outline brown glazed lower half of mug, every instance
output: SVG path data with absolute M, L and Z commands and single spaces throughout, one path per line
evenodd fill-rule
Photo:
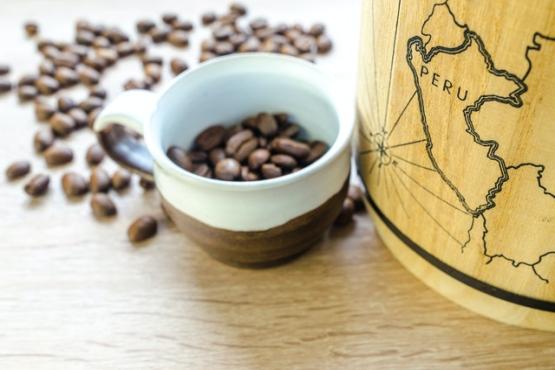
M 233 231 L 212 227 L 189 216 L 177 209 L 162 196 L 162 205 L 166 213 L 181 231 L 196 242 L 209 254 L 214 258 L 227 264 L 242 267 L 257 268 L 273 266 L 287 261 L 299 255 L 305 251 L 321 238 L 339 214 L 349 186 L 349 175 L 339 191 L 318 207 L 279 226 L 263 231 Z

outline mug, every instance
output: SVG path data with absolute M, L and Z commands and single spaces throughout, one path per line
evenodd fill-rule
M 555 330 L 555 120 L 555 5 L 548 1 L 410 1 L 364 0 L 358 95 L 358 169 L 366 186 L 368 207 L 381 237 L 400 262 L 428 285 L 454 301 L 481 314 L 508 323 L 545 330 Z
M 348 187 L 350 170 L 350 141 L 354 124 L 353 109 L 345 102 L 337 83 L 313 64 L 296 58 L 274 54 L 254 53 L 215 58 L 179 75 L 160 93 L 138 90 L 127 91 L 116 97 L 99 115 L 94 124 L 100 142 L 109 156 L 121 165 L 147 178 L 153 178 L 160 194 L 163 208 L 179 229 L 205 249 L 213 257 L 228 264 L 252 267 L 268 266 L 285 261 L 301 253 L 320 239 L 339 213 Z M 174 145 L 184 148 L 190 147 L 196 135 L 209 126 L 215 124 L 230 125 L 239 122 L 246 117 L 263 111 L 272 113 L 287 112 L 302 126 L 311 140 L 321 140 L 329 144 L 329 149 L 323 157 L 300 171 L 278 178 L 249 182 L 232 182 L 202 177 L 178 167 L 165 154 L 168 148 Z M 143 135 L 144 143 L 132 135 L 129 130 Z

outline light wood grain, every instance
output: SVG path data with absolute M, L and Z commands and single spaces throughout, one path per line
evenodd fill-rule
M 331 232 L 328 238 L 299 259 L 287 265 L 265 270 L 239 270 L 214 261 L 170 225 L 164 223 L 157 238 L 136 248 L 128 243 L 124 232 L 131 219 L 146 212 L 161 216 L 156 193 L 144 193 L 137 187 L 125 195 L 113 195 L 121 213 L 113 222 L 94 222 L 86 201 L 69 203 L 61 193 L 59 177 L 64 170 L 85 167 L 82 153 L 70 167 L 54 171 L 53 189 L 45 199 L 31 203 L 21 189 L 23 182 L 9 184 L 0 179 L 0 369 L 365 369 L 373 368 L 406 369 L 510 368 L 551 369 L 555 366 L 555 335 L 507 326 L 481 317 L 454 304 L 429 289 L 402 268 L 377 238 L 373 225 L 365 215 L 358 216 L 354 227 Z M 132 1 L 106 1 L 85 2 L 39 1 L 0 2 L 0 57 L 16 67 L 15 76 L 33 70 L 38 59 L 31 43 L 25 41 L 20 28 L 23 19 L 36 18 L 48 36 L 65 36 L 74 19 L 85 15 L 94 20 L 107 19 L 131 31 L 133 21 L 140 16 L 154 16 L 169 8 L 195 17 L 211 5 L 223 10 L 224 2 Z M 256 1 L 251 5 L 255 14 L 275 14 L 275 20 L 300 20 L 327 22 L 336 43 L 335 53 L 320 64 L 346 81 L 354 82 L 358 7 L 333 1 L 295 2 Z M 32 154 L 30 138 L 36 127 L 31 106 L 20 107 L 13 96 L 0 98 L 0 168 L 17 158 L 31 158 L 36 173 L 44 168 L 41 158 Z M 116 94 L 125 74 L 141 75 L 138 63 L 130 60 L 108 75 L 106 85 Z M 72 147 L 84 149 L 93 138 L 82 132 L 69 140 Z M 166 56 L 175 52 L 174 48 L 159 48 Z M 192 61 L 195 47 L 184 53 Z
M 470 2 L 457 0 L 420 2 L 368 0 L 364 2 L 358 104 L 361 126 L 359 138 L 361 172 L 374 203 L 383 215 L 377 227 L 385 242 L 405 265 L 429 285 L 462 305 L 499 320 L 523 326 L 555 331 L 555 170 L 555 130 L 550 123 L 555 113 L 555 63 L 555 5 L 551 2 L 539 0 L 532 4 L 513 1 Z

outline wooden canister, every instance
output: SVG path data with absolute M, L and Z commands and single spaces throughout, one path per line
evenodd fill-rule
M 368 207 L 381 238 L 403 265 L 432 288 L 461 305 L 489 317 L 511 324 L 555 331 L 555 2 L 547 0 L 530 1 L 508 0 L 450 0 L 446 1 L 364 0 L 357 107 L 358 113 L 358 170 L 366 187 Z

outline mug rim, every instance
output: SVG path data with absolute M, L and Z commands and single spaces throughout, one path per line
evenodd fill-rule
M 155 111 L 159 109 L 159 102 L 172 91 L 176 85 L 184 83 L 190 75 L 195 74 L 218 65 L 224 67 L 227 63 L 257 60 L 266 61 L 270 60 L 299 65 L 316 73 L 334 87 L 325 92 L 330 100 L 329 104 L 337 115 L 338 127 L 338 132 L 332 144 L 329 144 L 329 149 L 324 155 L 313 163 L 297 172 L 276 178 L 253 181 L 227 181 L 203 177 L 183 169 L 170 160 L 162 149 L 160 142 L 154 142 L 154 120 L 150 119 L 144 127 L 144 136 L 145 142 L 154 159 L 155 166 L 180 180 L 192 182 L 198 185 L 207 186 L 230 190 L 241 190 L 246 191 L 256 189 L 267 189 L 285 185 L 298 181 L 320 170 L 340 155 L 346 146 L 350 144 L 355 122 L 354 115 L 354 101 L 351 110 L 347 109 L 349 105 L 344 96 L 340 94 L 341 88 L 341 83 L 312 63 L 296 57 L 271 53 L 259 52 L 251 52 L 218 57 L 198 65 L 182 73 L 173 79 L 171 83 L 158 93 Z

